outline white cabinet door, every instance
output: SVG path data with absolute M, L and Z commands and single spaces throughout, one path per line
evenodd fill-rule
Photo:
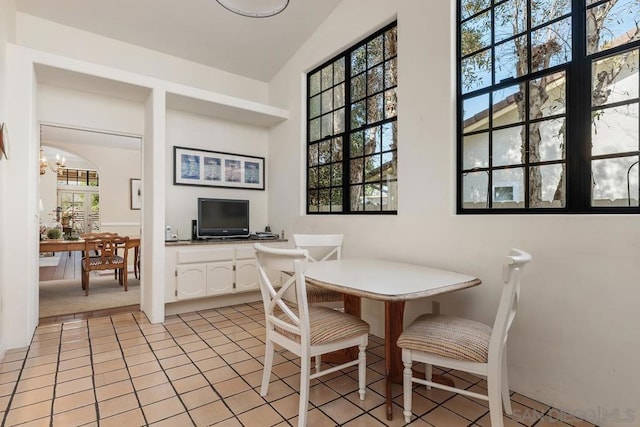
M 236 291 L 241 292 L 259 289 L 257 270 L 254 259 L 236 260 Z
M 234 286 L 234 280 L 233 261 L 221 261 L 219 262 L 215 262 L 207 263 L 206 276 L 206 283 L 207 295 L 227 294 L 233 292 Z
M 177 273 L 176 282 L 178 300 L 202 297 L 206 296 L 206 264 L 188 264 L 186 265 L 178 265 L 176 269 Z
M 176 249 L 171 247 L 166 247 L 165 250 L 166 257 L 165 258 L 165 302 L 175 302 L 177 299 L 177 276 Z

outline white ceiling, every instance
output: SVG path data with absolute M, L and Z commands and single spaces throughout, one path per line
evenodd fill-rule
M 178 57 L 258 80 L 268 82 L 310 36 L 342 0 L 290 0 L 289 6 L 280 14 L 269 18 L 249 18 L 236 15 L 223 8 L 214 0 L 108 0 L 18 0 L 16 4 L 17 9 L 24 13 Z

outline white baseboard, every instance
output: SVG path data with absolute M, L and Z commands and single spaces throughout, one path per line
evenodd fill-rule
M 223 295 L 206 298 L 199 298 L 190 300 L 180 301 L 165 304 L 165 316 L 205 310 L 241 304 L 258 301 L 261 301 L 261 296 L 259 291 L 252 292 L 247 292 L 228 295 Z

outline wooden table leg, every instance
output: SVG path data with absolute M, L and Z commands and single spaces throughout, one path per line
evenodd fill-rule
M 361 319 L 361 297 L 357 296 L 345 294 L 343 296 L 343 301 L 345 313 L 351 314 Z
M 401 350 L 396 344 L 399 337 L 403 330 L 404 301 L 385 301 L 385 360 L 386 382 L 386 401 L 387 419 L 392 421 L 392 398 L 391 383 L 402 383 L 403 368 L 401 354 Z

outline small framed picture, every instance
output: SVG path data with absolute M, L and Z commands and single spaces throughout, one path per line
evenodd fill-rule
M 141 180 L 132 178 L 130 180 L 130 210 L 140 210 L 142 205 L 141 196 L 142 198 L 141 191 Z
M 194 149 L 183 147 L 174 146 L 174 185 L 185 185 L 208 186 L 264 190 L 265 164 L 265 158 L 259 157 L 229 153 Z

